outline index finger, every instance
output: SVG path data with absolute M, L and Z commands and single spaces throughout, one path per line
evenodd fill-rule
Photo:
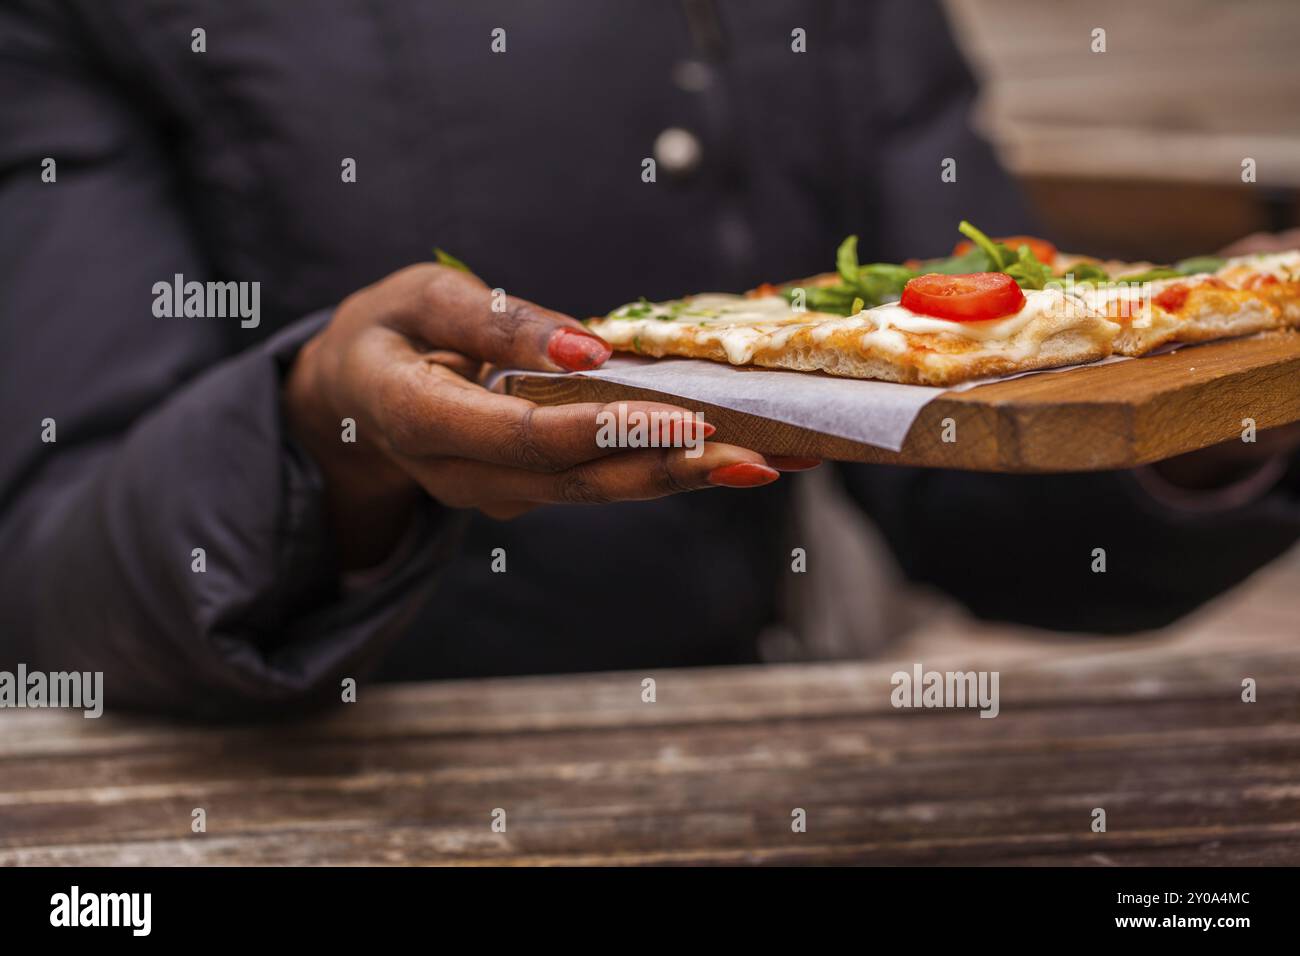
M 422 339 L 435 348 L 449 349 L 498 366 L 550 371 L 578 371 L 596 368 L 608 359 L 613 349 L 571 317 L 488 287 L 475 277 L 459 270 L 433 265 L 423 275 L 423 283 L 409 319 Z

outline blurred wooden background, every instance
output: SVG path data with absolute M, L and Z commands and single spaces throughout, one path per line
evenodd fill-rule
M 985 83 L 979 122 L 1033 198 L 1049 235 L 1071 248 L 1116 257 L 1170 259 L 1214 250 L 1252 231 L 1290 228 L 1300 224 L 1300 113 L 1295 104 L 1300 86 L 1300 3 L 1295 0 L 1088 0 L 946 0 L 955 31 Z M 1257 182 L 1242 183 L 1242 159 L 1256 160 Z M 1092 53 L 1093 29 L 1106 30 L 1106 52 Z

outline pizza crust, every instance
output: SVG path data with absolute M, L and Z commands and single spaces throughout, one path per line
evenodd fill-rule
M 1257 293 L 1210 289 L 1192 289 L 1186 303 L 1177 313 L 1171 313 L 1149 302 L 1145 308 L 1149 316 L 1149 323 L 1142 327 L 1135 321 L 1126 326 L 1115 340 L 1115 352 L 1130 356 L 1139 356 L 1170 343 L 1188 344 L 1249 334 L 1282 327 L 1283 323 L 1278 310 Z
M 1023 353 L 1024 345 L 1036 337 L 1034 333 L 1001 347 L 961 348 L 939 341 L 939 337 L 902 333 L 908 341 L 908 351 L 896 353 L 860 344 L 861 333 L 838 332 L 819 343 L 801 330 L 779 347 L 758 347 L 744 364 L 769 368 L 823 372 L 834 376 L 936 386 L 950 386 L 975 378 L 1002 375 L 1094 361 L 1111 354 L 1110 343 L 1119 328 L 1110 323 L 1097 323 L 1086 328 L 1072 327 L 1046 332 L 1042 339 L 1036 342 L 1031 357 Z M 674 355 L 730 363 L 727 351 L 720 343 L 686 339 L 662 345 L 654 344 L 633 349 L 621 342 L 610 342 L 617 348 L 655 357 Z
M 821 371 L 838 376 L 947 387 L 973 379 L 1092 362 L 1110 354 L 1109 341 L 1114 332 L 1073 327 L 1049 334 L 1037 344 L 1032 357 L 1026 358 L 1015 348 L 988 348 L 950 352 L 929 349 L 927 345 L 918 343 L 916 351 L 885 358 L 866 350 L 838 349 L 833 342 L 823 345 L 812 344 L 769 355 L 757 355 L 753 364 L 767 367 L 809 371 Z M 920 335 L 908 339 L 924 339 Z

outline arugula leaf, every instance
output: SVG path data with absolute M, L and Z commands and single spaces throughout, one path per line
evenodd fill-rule
M 643 295 L 636 303 L 625 306 L 615 310 L 609 314 L 609 318 L 616 319 L 639 319 L 651 315 L 654 310 L 653 305 Z
M 780 294 L 789 301 L 793 300 L 796 289 L 802 288 L 804 292 L 804 306 L 808 311 L 847 315 L 854 296 L 853 291 L 842 283 L 834 286 L 788 286 L 781 289 Z
M 805 305 L 811 311 L 817 311 L 837 313 L 847 315 L 855 294 L 852 289 L 842 286 L 813 286 L 806 289 Z
M 944 274 L 959 274 L 963 272 L 996 271 L 1008 274 L 1023 288 L 1041 290 L 1054 278 L 1051 264 L 1040 262 L 1026 243 L 1013 250 L 1001 242 L 996 242 L 968 221 L 963 220 L 958 227 L 959 232 L 973 242 L 974 248 L 961 256 L 953 257 L 943 263 L 949 269 Z
M 805 288 L 805 305 L 809 310 L 848 315 L 865 306 L 875 306 L 898 298 L 907 282 L 924 273 L 952 275 L 986 272 L 1000 272 L 1010 275 L 1023 289 L 1042 290 L 1050 282 L 1072 275 L 1077 282 L 1110 281 L 1106 271 L 1094 263 L 1076 263 L 1065 270 L 1066 276 L 1058 277 L 1053 274 L 1052 264 L 1039 261 L 1026 243 L 1014 250 L 992 238 L 964 219 L 957 228 L 971 242 L 973 247 L 959 255 L 925 261 L 916 269 L 889 263 L 858 264 L 858 235 L 847 236 L 837 249 L 836 266 L 839 283 Z M 1140 281 L 1183 273 L 1163 270 L 1129 277 Z M 1204 269 L 1211 261 L 1206 257 L 1181 263 L 1180 268 Z M 789 300 L 793 298 L 793 286 L 779 290 Z
M 947 275 L 967 274 L 977 272 L 998 271 L 986 252 L 980 247 L 976 246 L 962 255 L 927 261 L 923 263 L 923 271 Z
M 1116 277 L 1111 281 L 1118 282 L 1147 282 L 1173 278 L 1182 278 L 1184 274 L 1176 269 L 1164 267 L 1156 267 L 1145 271 Z
M 873 263 L 859 268 L 858 273 L 858 285 L 865 285 L 875 284 L 882 288 L 900 288 L 917 275 L 915 271 L 904 266 L 886 263 Z
M 837 270 L 844 283 L 851 285 L 857 282 L 859 269 L 857 251 L 858 235 L 850 235 L 842 241 L 837 250 L 836 257 Z
M 886 263 L 873 263 L 859 268 L 855 288 L 866 303 L 878 305 L 898 298 L 907 282 L 916 277 L 917 273 L 905 267 Z
M 1181 260 L 1173 268 L 1183 275 L 1190 275 L 1201 273 L 1216 272 L 1226 264 L 1226 259 L 1215 256 L 1199 256 Z
M 959 223 L 958 229 L 961 234 L 965 236 L 986 253 L 990 261 L 995 267 L 995 271 L 1007 272 L 1007 266 L 1016 261 L 1015 255 L 1003 244 L 994 242 L 985 234 L 967 221 L 963 220 Z
M 900 265 L 885 263 L 859 265 L 857 253 L 858 236 L 853 235 L 846 238 L 837 249 L 836 264 L 840 281 L 831 285 L 819 285 L 804 287 L 806 309 L 813 311 L 852 316 L 865 307 L 878 305 L 898 298 L 904 285 L 917 273 Z M 778 290 L 788 301 L 793 299 L 795 286 L 788 286 Z
M 435 247 L 433 251 L 437 262 L 443 265 L 463 271 L 472 274 L 472 270 L 463 262 L 449 253 L 439 248 Z
M 1017 260 L 1002 271 L 1014 278 L 1021 287 L 1039 290 L 1043 289 L 1047 283 L 1054 278 L 1051 267 L 1040 262 L 1032 253 L 1028 245 L 1020 245 L 1017 255 Z
M 1157 267 L 1141 272 L 1118 277 L 1113 281 L 1136 282 L 1144 282 L 1183 277 L 1196 274 L 1216 271 L 1224 266 L 1226 259 L 1214 256 L 1200 256 L 1182 260 L 1171 267 Z
M 1072 275 L 1075 282 L 1105 282 L 1110 280 L 1106 271 L 1094 263 L 1078 262 L 1066 267 L 1061 279 Z

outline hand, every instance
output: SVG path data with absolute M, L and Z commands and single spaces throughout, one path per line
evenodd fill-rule
M 289 429 L 316 460 L 325 475 L 330 518 L 345 569 L 379 563 L 399 539 L 422 493 L 452 508 L 476 508 L 495 518 L 513 517 L 543 503 L 592 503 L 647 499 L 713 485 L 743 487 L 768 483 L 779 476 L 760 454 L 730 445 L 707 442 L 700 457 L 690 458 L 683 447 L 624 450 L 597 447 L 598 413 L 607 407 L 595 403 L 542 407 L 521 399 L 489 392 L 475 383 L 485 363 L 545 371 L 575 371 L 599 367 L 612 349 L 571 318 L 508 296 L 503 311 L 492 310 L 492 292 L 472 274 L 444 266 L 423 263 L 402 270 L 342 301 L 330 323 L 300 350 L 285 384 L 284 401 Z M 694 418 L 682 408 L 647 402 L 627 402 L 626 412 L 676 412 L 686 421 L 674 438 L 695 443 Z M 356 420 L 356 442 L 342 442 L 342 419 Z M 714 430 L 706 424 L 699 442 Z
M 1272 253 L 1300 249 L 1300 227 L 1277 233 L 1257 232 L 1236 241 L 1220 250 L 1219 255 L 1227 257 L 1261 253 Z

